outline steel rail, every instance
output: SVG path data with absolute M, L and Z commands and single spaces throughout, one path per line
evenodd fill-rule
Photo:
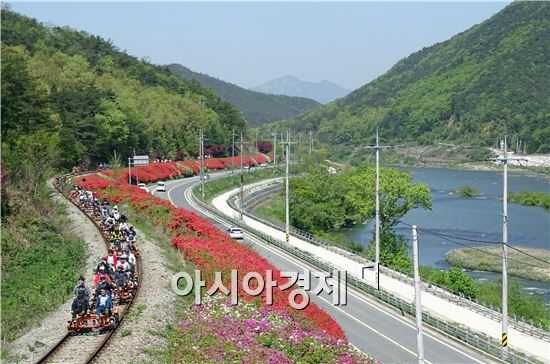
M 138 296 L 141 285 L 142 275 L 141 257 L 137 249 L 136 260 L 137 264 L 136 265 L 138 276 L 138 283 L 136 293 L 128 303 L 124 306 L 124 310 L 114 328 L 105 334 L 103 334 L 103 338 L 92 352 L 84 358 L 83 363 L 91 363 L 108 344 L 113 335 L 117 332 L 124 318 L 131 308 L 137 296 Z M 68 200 L 84 214 L 93 224 L 99 232 L 102 239 L 108 249 L 110 248 L 110 243 L 102 230 L 96 221 L 86 211 L 63 191 L 57 180 L 54 180 L 53 185 L 60 194 Z M 59 340 L 54 346 L 37 361 L 37 364 L 47 363 L 47 362 L 75 337 L 69 333 Z M 62 177 L 70 176 L 68 174 Z

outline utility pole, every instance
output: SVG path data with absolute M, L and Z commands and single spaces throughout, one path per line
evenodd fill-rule
M 313 140 L 312 135 L 313 133 L 310 129 L 309 133 L 309 137 L 310 141 L 309 146 L 309 152 L 310 156 L 312 154 L 313 144 Z
M 376 167 L 375 190 L 375 276 L 376 286 L 379 291 L 380 288 L 379 266 L 380 264 L 380 196 L 379 181 L 380 177 L 379 158 L 379 153 L 381 148 L 390 148 L 390 146 L 383 146 L 379 145 L 379 136 L 378 129 L 377 127 L 376 136 L 376 145 L 372 146 L 365 147 L 369 149 L 374 149 L 376 152 Z
M 489 160 L 501 162 L 503 165 L 503 217 L 502 256 L 502 328 L 501 353 L 502 359 L 506 359 L 508 355 L 508 305 L 508 289 L 507 266 L 508 242 L 508 218 L 507 195 L 508 191 L 507 180 L 507 165 L 509 160 L 524 161 L 528 161 L 523 158 L 512 158 L 508 157 L 507 146 L 507 136 L 505 135 L 504 140 L 501 141 L 501 148 L 503 152 L 502 158 L 493 158 Z
M 273 154 L 274 156 L 273 161 L 276 168 L 277 166 L 277 158 L 276 149 L 277 137 L 277 133 L 275 132 L 273 132 L 272 135 L 274 139 L 273 144 Z
M 241 131 L 240 140 L 240 194 L 239 211 L 239 215 L 241 222 L 243 219 L 243 207 L 244 189 L 243 191 L 244 176 L 243 171 L 244 173 L 243 159 L 244 147 L 243 134 Z
M 234 172 L 234 168 L 235 148 L 235 140 L 234 140 L 236 135 L 233 127 L 232 134 L 232 151 L 231 168 L 231 173 L 233 176 Z
M 128 157 L 128 184 L 131 184 L 131 157 Z
M 422 323 L 421 293 L 420 281 L 419 268 L 418 250 L 417 227 L 416 225 L 412 225 L 413 254 L 413 267 L 414 277 L 415 299 L 415 307 L 417 334 L 417 355 L 418 363 L 423 364 L 424 362 L 423 336 Z
M 136 185 L 140 183 L 139 182 L 138 170 L 139 169 L 135 168 L 136 180 Z M 133 155 L 134 167 L 135 165 L 135 159 L 136 155 L 135 148 L 133 148 Z
M 259 153 L 258 144 L 259 141 L 258 138 L 260 131 L 258 128 L 255 132 L 256 134 L 256 138 L 255 143 L 256 153 Z
M 205 197 L 204 178 L 204 140 L 205 140 L 202 128 L 200 131 L 199 138 L 200 143 L 199 147 L 200 153 L 200 174 L 201 186 L 202 200 L 204 201 Z
M 294 142 L 290 142 L 290 135 L 287 129 L 287 142 L 281 142 L 282 145 L 286 145 L 286 154 L 285 159 L 286 163 L 285 182 L 285 235 L 285 242 L 289 242 L 290 231 L 289 218 L 289 175 L 290 153 L 290 144 L 297 144 Z

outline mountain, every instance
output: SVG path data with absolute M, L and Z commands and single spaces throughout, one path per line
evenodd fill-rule
M 528 152 L 550 153 L 550 95 L 548 89 L 550 82 L 550 2 L 518 2 L 511 4 L 487 20 L 445 41 L 423 49 L 399 61 L 388 72 L 344 97 L 324 106 L 283 122 L 281 127 L 289 126 L 299 131 L 318 130 L 323 141 L 349 149 L 372 141 L 377 126 L 384 142 L 427 144 L 443 140 L 465 142 L 471 145 L 488 146 L 507 132 L 513 144 L 518 137 L 526 143 Z
M 278 121 L 287 118 L 295 116 L 307 110 L 321 105 L 316 101 L 302 97 L 294 97 L 279 95 L 268 95 L 258 92 L 251 91 L 208 75 L 195 72 L 184 66 L 177 64 L 171 64 L 166 66 L 169 71 L 185 80 L 194 80 L 204 86 L 211 87 L 224 100 L 234 105 L 240 109 L 248 121 L 254 125 L 259 125 L 268 122 Z
M 251 89 L 254 91 L 270 94 L 294 96 L 306 97 L 317 101 L 324 104 L 346 95 L 351 91 L 332 82 L 325 80 L 318 82 L 313 82 L 303 81 L 296 77 L 291 75 L 287 75 L 267 82 Z

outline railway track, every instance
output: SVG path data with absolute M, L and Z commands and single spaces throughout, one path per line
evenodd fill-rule
M 131 300 L 122 306 L 117 306 L 119 311 L 119 320 L 114 329 L 104 333 L 99 333 L 95 332 L 87 334 L 77 335 L 72 335 L 68 333 L 62 338 L 45 354 L 37 362 L 38 364 L 45 363 L 63 363 L 78 364 L 91 363 L 108 344 L 113 336 L 119 328 L 125 316 L 130 310 L 139 293 L 141 285 L 142 272 L 141 267 L 141 259 L 138 251 L 134 252 L 136 259 L 136 267 L 138 274 L 138 283 L 136 293 Z M 108 249 L 110 248 L 110 243 L 105 234 L 99 225 L 99 221 L 94 219 L 91 210 L 84 209 L 67 196 L 60 185 L 54 182 L 55 188 L 87 217 L 99 231 L 103 241 Z

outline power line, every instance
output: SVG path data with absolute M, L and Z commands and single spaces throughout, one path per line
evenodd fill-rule
M 432 235 L 444 238 L 448 238 L 466 241 L 478 243 L 489 244 L 501 244 L 504 242 L 500 241 L 483 240 L 467 238 L 452 235 L 448 235 L 443 233 L 436 232 L 433 230 L 424 228 L 422 229 L 419 228 L 418 231 L 424 231 L 429 234 Z M 413 226 L 412 225 L 404 222 L 402 221 L 397 221 L 400 223 L 409 227 Z M 504 244 L 510 247 L 511 247 L 510 243 L 506 243 Z M 550 262 L 546 261 L 543 260 L 543 262 L 550 264 Z M 532 256 L 533 257 L 537 259 L 539 258 Z M 526 253 L 524 252 L 522 251 L 522 253 Z
M 425 232 L 431 235 L 436 236 L 441 238 L 462 240 L 479 243 L 490 244 L 503 244 L 499 241 L 491 241 L 472 239 L 459 237 L 457 236 L 453 236 L 441 233 L 434 232 L 433 230 L 427 229 L 422 229 L 418 228 L 418 232 Z M 535 256 L 520 249 L 506 242 L 505 245 L 514 250 L 520 253 L 542 262 L 550 265 L 550 262 Z M 400 223 L 405 225 L 411 227 L 412 225 L 399 221 Z
M 546 264 L 550 265 L 550 261 L 546 261 L 542 259 L 528 253 L 509 244 L 506 244 L 507 246 L 513 250 L 537 260 L 538 260 Z
M 501 244 L 501 242 L 499 241 L 491 241 L 474 239 L 458 237 L 436 232 L 432 230 L 423 228 L 421 230 L 419 227 L 418 231 L 423 231 L 429 234 L 430 235 L 438 236 L 438 237 L 455 239 L 473 242 L 487 244 Z M 412 225 L 404 222 L 400 221 L 398 222 L 409 227 L 412 227 Z
M 450 242 L 461 246 L 481 252 L 485 254 L 491 255 L 499 258 L 503 255 L 490 252 L 483 249 L 466 244 L 457 241 L 452 237 L 445 235 L 445 239 Z M 541 266 L 522 261 L 517 260 L 512 258 L 507 258 L 508 261 L 517 262 L 515 263 L 527 265 L 537 268 L 548 269 L 545 267 L 541 267 Z M 430 230 L 422 230 L 418 229 L 418 231 L 423 231 L 430 235 L 441 237 L 440 234 L 433 234 L 428 231 Z M 399 221 L 399 223 L 406 225 L 411 227 L 412 225 Z M 549 263 L 543 260 L 543 262 L 548 264 Z M 512 248 L 515 250 L 519 250 L 520 249 Z

